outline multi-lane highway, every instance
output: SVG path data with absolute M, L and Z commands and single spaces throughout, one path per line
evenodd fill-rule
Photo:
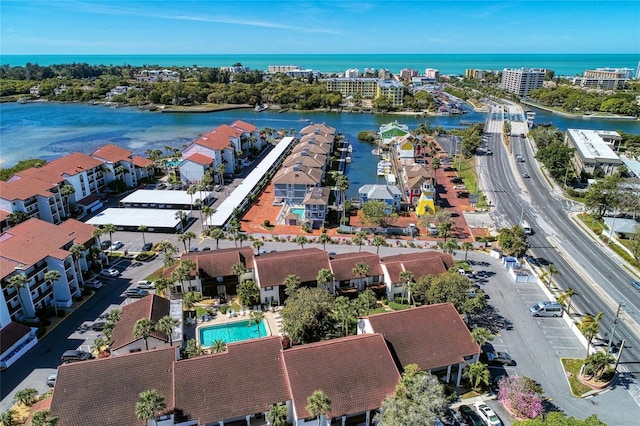
M 571 286 L 578 294 L 571 299 L 574 307 L 582 314 L 605 313 L 601 322 L 601 341 L 609 338 L 618 305 L 622 303 L 613 341 L 618 345 L 623 338 L 626 342 L 621 357 L 621 368 L 631 374 L 640 373 L 640 293 L 630 285 L 632 277 L 623 265 L 621 260 L 604 247 L 603 243 L 580 229 L 576 220 L 570 215 L 581 210 L 580 206 L 564 198 L 550 183 L 542 173 L 534 158 L 533 150 L 528 140 L 519 136 L 510 137 L 510 149 L 502 142 L 503 115 L 500 108 L 496 107 L 494 111 L 489 114 L 486 129 L 488 133 L 488 146 L 495 154 L 491 156 L 482 156 L 480 160 L 480 180 L 485 192 L 495 207 L 491 214 L 498 227 L 509 227 L 519 223 L 523 218 L 530 224 L 534 232 L 528 239 L 532 257 L 553 264 L 561 273 L 552 278 L 563 290 Z M 517 153 L 523 156 L 524 162 L 516 162 Z M 635 398 L 640 404 L 640 394 Z M 522 177 L 525 172 L 531 177 Z

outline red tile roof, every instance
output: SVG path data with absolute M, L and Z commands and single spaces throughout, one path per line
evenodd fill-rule
M 116 350 L 137 341 L 132 332 L 136 322 L 141 319 L 145 318 L 155 323 L 164 316 L 169 315 L 170 309 L 170 304 L 169 300 L 154 294 L 144 297 L 139 300 L 126 305 L 122 309 L 121 319 L 116 324 L 112 333 L 112 339 L 111 349 Z M 150 335 L 162 341 L 168 342 L 168 336 L 157 331 L 153 330 Z
M 10 201 L 17 200 L 26 200 L 37 195 L 48 197 L 54 196 L 52 190 L 57 184 L 44 181 L 28 176 L 23 177 L 15 174 L 8 182 L 0 181 L 0 198 Z
M 283 251 L 273 253 L 263 254 L 255 258 L 256 272 L 257 280 L 261 288 L 282 285 L 288 275 L 297 275 L 300 279 L 302 283 L 309 282 L 315 282 L 319 269 L 330 269 L 328 253 L 318 248 L 308 248 L 306 249 Z
M 223 420 L 235 418 L 250 414 L 268 411 L 270 405 L 291 400 L 282 361 L 281 343 L 279 337 L 264 338 L 229 344 L 226 352 L 179 361 L 175 365 L 175 395 L 176 409 L 182 410 L 183 414 L 191 420 L 197 420 L 199 424 L 213 424 Z
M 416 280 L 427 274 L 435 275 L 443 273 L 454 267 L 455 263 L 451 255 L 435 251 L 420 252 L 390 256 L 382 258 L 381 262 L 385 265 L 393 284 L 394 283 L 400 282 L 400 273 L 404 271 L 412 271 Z
M 242 131 L 227 125 L 221 125 L 207 133 L 200 135 L 194 142 L 195 144 L 204 146 L 210 149 L 216 150 L 233 149 L 231 142 L 231 138 L 236 138 L 241 137 Z
M 371 252 L 366 251 L 362 252 L 356 252 L 337 254 L 332 257 L 330 261 L 332 273 L 333 273 L 336 281 L 350 280 L 361 278 L 353 272 L 355 265 L 360 262 L 363 262 L 369 266 L 369 272 L 365 275 L 368 277 L 383 275 L 383 271 L 380 263 L 380 259 L 378 255 Z
M 191 155 L 184 160 L 182 161 L 188 161 L 205 166 L 207 165 L 211 165 L 214 161 L 215 160 L 210 157 L 200 153 L 196 153 Z
M 132 152 L 121 147 L 111 144 L 107 144 L 95 150 L 91 155 L 92 156 L 106 161 L 111 163 L 115 163 L 119 161 L 132 161 Z
M 205 252 L 185 253 L 181 259 L 190 259 L 196 263 L 196 268 L 201 272 L 212 278 L 235 275 L 232 271 L 232 265 L 239 263 L 243 263 L 249 269 L 253 269 L 254 250 L 250 247 L 243 247 L 239 248 L 234 248 L 214 250 Z
M 246 122 L 241 120 L 235 120 L 230 126 L 241 130 L 244 132 L 249 132 L 249 133 L 257 131 L 257 127 L 252 124 Z
M 332 401 L 329 417 L 336 418 L 345 415 L 355 414 L 379 408 L 386 397 L 393 394 L 400 378 L 391 354 L 381 334 L 371 334 L 346 337 L 307 345 L 296 346 L 283 352 L 286 371 L 291 391 L 294 411 L 299 419 L 311 417 L 306 409 L 308 397 L 316 390 L 322 390 Z
M 320 134 L 312 133 L 310 134 L 306 134 L 300 138 L 300 144 L 311 142 L 309 143 L 322 144 L 331 145 L 334 140 L 334 134 Z
M 63 260 L 72 254 L 68 251 L 61 248 L 71 242 L 86 245 L 94 240 L 93 231 L 96 227 L 78 221 L 74 219 L 70 219 L 58 225 L 54 225 L 39 219 L 32 218 L 9 229 L 0 235 L 1 250 L 0 257 L 8 262 L 0 262 L 0 277 L 4 277 L 13 272 L 13 267 L 6 269 L 12 264 L 22 264 L 28 267 L 44 259 L 48 256 Z
M 176 348 L 165 348 L 126 355 L 61 365 L 58 369 L 58 375 L 51 405 L 51 413 L 60 417 L 60 424 L 66 426 L 83 426 L 90 424 L 103 426 L 146 425 L 146 421 L 138 420 L 135 414 L 135 407 L 141 392 L 154 389 L 164 397 L 167 409 L 170 410 L 174 405 L 172 388 L 174 363 L 176 355 Z
M 35 167 L 16 173 L 22 176 L 27 176 L 51 183 L 58 183 L 63 181 L 66 176 L 74 176 L 83 172 L 92 170 L 101 166 L 103 161 L 82 153 L 73 153 L 52 161 L 44 166 L 36 168 Z
M 306 134 L 313 133 L 317 131 L 321 133 L 328 134 L 335 134 L 336 129 L 323 123 L 319 124 L 312 124 L 303 128 L 304 129 L 300 130 L 300 134 Z
M 442 303 L 392 312 L 373 315 L 366 317 L 370 323 L 374 333 L 381 333 L 389 344 L 390 349 L 395 355 L 401 367 L 411 364 L 416 364 L 423 370 L 435 369 L 458 363 L 465 362 L 464 357 L 472 356 L 480 353 L 480 348 L 474 341 L 467 327 L 453 305 L 449 303 Z
M 141 168 L 145 168 L 150 166 L 154 163 L 150 159 L 136 155 L 136 156 L 133 157 L 133 161 L 134 165 Z
M 318 184 L 322 179 L 322 169 L 313 167 L 309 167 L 302 164 L 282 168 L 276 173 L 272 180 L 274 184 L 290 184 L 314 186 Z

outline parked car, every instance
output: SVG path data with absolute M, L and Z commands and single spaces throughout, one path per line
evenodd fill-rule
M 63 364 L 88 360 L 93 358 L 91 353 L 79 350 L 68 350 L 63 353 L 61 360 Z
M 105 240 L 101 242 L 101 249 L 104 250 L 108 250 L 111 245 L 111 240 Z
M 124 246 L 124 243 L 121 241 L 116 241 L 111 244 L 110 250 L 118 250 Z
M 486 150 L 486 155 L 493 155 L 493 151 L 491 150 Z
M 141 251 L 146 252 L 151 250 L 153 246 L 153 243 L 149 242 L 147 243 L 146 243 L 142 246 Z
M 48 376 L 46 382 L 47 386 L 52 387 L 54 387 L 57 379 L 57 373 L 53 373 Z
M 462 179 L 458 177 L 453 177 L 455 178 L 450 179 L 450 182 L 456 184 L 462 184 L 463 182 L 463 180 Z
M 210 251 L 211 249 L 211 247 L 205 247 L 201 250 L 204 251 Z
M 529 174 L 527 172 L 523 172 L 522 175 L 523 178 L 530 178 Z
M 466 189 L 466 186 L 464 185 L 456 185 L 452 188 L 455 190 L 462 190 Z
M 101 275 L 109 277 L 118 277 L 116 276 L 120 275 L 120 271 L 114 268 L 111 268 L 103 270 L 100 273 Z
M 457 198 L 468 198 L 470 194 L 466 191 L 458 191 L 457 194 Z
M 199 251 L 200 250 L 196 247 L 191 247 L 189 250 L 190 253 L 194 253 Z
M 486 352 L 480 355 L 481 361 L 485 362 L 490 365 L 503 365 L 514 366 L 516 365 L 516 361 L 512 359 L 508 353 L 504 352 Z
M 459 410 L 460 414 L 469 426 L 485 426 L 482 420 L 476 412 L 470 407 L 466 405 L 460 405 Z
M 456 171 L 456 168 L 454 167 L 449 166 L 442 169 L 446 172 L 449 172 Z
M 631 284 L 636 290 L 640 290 L 640 281 L 635 281 L 635 280 L 631 282 Z
M 140 282 L 139 280 L 136 287 L 140 289 L 151 289 L 155 288 L 155 283 L 151 281 L 147 280 L 141 280 Z
M 150 294 L 147 290 L 136 288 L 131 288 L 129 289 L 124 292 L 125 297 L 134 298 L 142 298 Z
M 91 327 L 92 331 L 102 331 L 104 330 L 105 322 L 101 321 L 93 323 Z
M 502 426 L 502 423 L 499 418 L 495 413 L 489 406 L 482 402 L 474 402 L 474 407 L 478 413 L 478 414 L 487 426 Z
M 97 289 L 101 288 L 103 284 L 98 280 L 96 279 L 91 279 L 93 280 L 88 280 L 84 282 L 84 287 L 93 289 Z

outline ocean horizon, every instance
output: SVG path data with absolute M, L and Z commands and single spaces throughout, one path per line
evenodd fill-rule
M 322 72 L 342 72 L 350 68 L 357 68 L 362 71 L 366 68 L 385 68 L 395 74 L 406 68 L 416 69 L 421 73 L 427 68 L 437 69 L 443 75 L 463 75 L 466 69 L 499 70 L 506 68 L 542 68 L 552 70 L 558 75 L 568 76 L 581 75 L 585 70 L 605 67 L 638 69 L 640 62 L 640 53 L 558 54 L 510 54 L 487 53 L 483 54 L 177 54 L 113 55 L 1 55 L 1 65 L 24 66 L 28 63 L 44 66 L 57 64 L 86 63 L 93 65 L 118 65 L 172 67 L 177 66 L 225 67 L 239 63 L 252 69 L 267 70 L 269 65 L 297 65 L 304 69 L 310 69 Z

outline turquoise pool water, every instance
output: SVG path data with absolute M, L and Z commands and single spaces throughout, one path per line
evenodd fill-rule
M 303 208 L 292 208 L 291 207 L 290 212 L 295 214 L 302 220 L 304 219 L 304 215 L 305 209 Z
M 261 321 L 259 325 L 253 324 L 249 326 L 249 320 L 217 325 L 199 327 L 199 337 L 200 345 L 206 347 L 211 346 L 214 341 L 220 339 L 227 343 L 235 342 L 267 336 L 265 321 Z
M 168 167 L 176 167 L 181 163 L 178 161 L 170 161 L 165 163 L 165 165 Z

